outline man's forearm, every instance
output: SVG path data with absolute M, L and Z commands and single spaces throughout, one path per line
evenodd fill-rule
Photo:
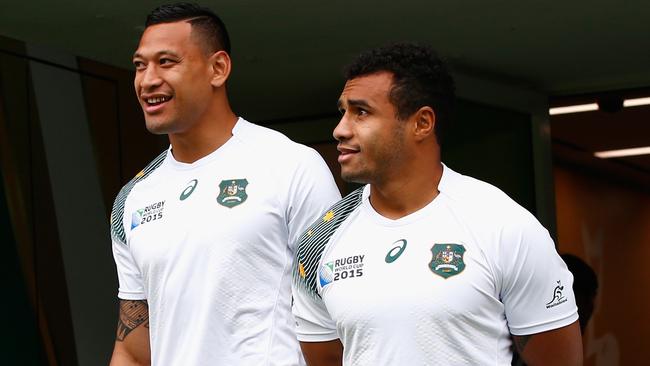
M 324 342 L 300 342 L 301 348 L 306 362 L 308 366 L 340 366 L 342 363 L 343 348 L 340 340 L 336 339 L 336 340 Z
M 139 360 L 135 359 L 133 355 L 123 350 L 119 350 L 116 346 L 111 359 L 110 366 L 150 366 L 150 359 L 143 360 Z
M 117 327 L 116 340 L 110 366 L 135 366 L 150 365 L 151 354 L 149 340 L 149 320 L 148 305 L 145 300 L 120 300 L 120 306 L 119 317 Z
M 528 366 L 540 366 L 544 365 L 565 366 L 581 366 L 583 363 L 583 353 L 581 336 L 578 322 L 575 322 L 570 325 L 557 329 L 532 335 L 520 336 L 513 336 L 514 343 L 519 353 Z

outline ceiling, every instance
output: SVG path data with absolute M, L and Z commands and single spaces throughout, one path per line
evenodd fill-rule
M 217 11 L 227 24 L 233 41 L 234 77 L 259 99 L 275 94 L 279 88 L 298 91 L 318 85 L 339 88 L 339 69 L 359 50 L 389 41 L 412 40 L 429 42 L 458 69 L 468 69 L 535 89 L 553 95 L 579 93 L 650 85 L 650 4 L 646 1 L 630 1 L 576 0 L 562 3 L 550 2 L 492 1 L 468 0 L 441 2 L 405 0 L 397 1 L 340 1 L 317 2 L 240 0 L 227 2 L 199 1 Z M 147 13 L 162 1 L 91 1 L 5 0 L 0 3 L 0 35 L 66 50 L 74 54 L 128 68 Z
M 612 111 L 594 111 L 550 116 L 554 156 L 556 160 L 596 172 L 607 179 L 630 184 L 650 194 L 650 155 L 643 155 L 604 159 L 594 157 L 595 152 L 650 146 L 650 105 L 632 107 L 622 108 Z M 560 98 L 559 104 L 564 105 L 598 101 L 592 95 L 592 99 L 581 97 L 579 102 L 572 98 Z M 644 92 L 646 96 L 650 95 L 650 88 Z
M 650 4 L 646 1 L 628 1 L 578 0 L 563 2 L 541 2 L 460 0 L 443 2 L 405 0 L 397 1 L 335 1 L 319 2 L 239 0 L 227 2 L 199 1 L 217 11 L 227 24 L 232 39 L 234 70 L 229 87 L 235 106 L 245 105 L 251 120 L 293 117 L 333 112 L 335 99 L 342 85 L 340 74 L 341 67 L 361 50 L 391 41 L 410 40 L 429 43 L 458 70 L 538 91 L 562 102 L 562 96 L 650 87 Z M 69 52 L 76 55 L 128 68 L 147 13 L 162 1 L 89 1 L 3 0 L 0 4 L 0 35 Z M 620 139 L 643 139 L 636 127 L 617 120 L 615 129 L 606 119 L 621 117 L 600 115 L 596 112 L 584 114 L 570 125 L 582 128 L 570 133 L 558 127 L 559 139 L 586 151 L 601 143 L 588 119 L 593 118 L 603 125 L 605 136 L 620 134 Z M 633 123 L 649 125 L 650 119 L 646 113 Z M 650 162 L 631 162 L 650 172 Z

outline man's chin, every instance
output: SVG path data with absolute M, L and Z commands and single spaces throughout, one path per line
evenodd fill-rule
M 341 178 L 345 181 L 349 183 L 365 184 L 369 183 L 369 180 L 367 176 L 360 172 L 355 172 L 341 171 Z
M 147 119 L 145 117 L 145 122 L 147 130 L 151 133 L 153 134 L 160 135 L 169 134 L 171 129 L 170 128 L 170 124 L 165 122 Z

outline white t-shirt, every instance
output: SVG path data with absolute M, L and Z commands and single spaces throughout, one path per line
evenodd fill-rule
M 488 184 L 457 173 L 445 166 L 437 197 L 424 208 L 397 220 L 387 219 L 376 212 L 369 202 L 370 186 L 361 188 L 339 202 L 301 236 L 294 275 L 294 311 L 298 324 L 298 339 L 307 342 L 328 341 L 339 337 L 344 347 L 344 365 L 509 365 L 512 359 L 510 334 L 529 335 L 569 325 L 577 319 L 577 310 L 572 290 L 573 277 L 557 253 L 547 232 L 532 215 L 496 188 Z
M 164 152 L 122 189 L 116 200 L 111 219 L 113 250 L 119 281 L 119 299 L 148 301 L 152 365 L 297 365 L 303 363 L 295 333 L 295 322 L 290 310 L 291 298 L 290 275 L 297 237 L 320 213 L 341 198 L 330 172 L 318 153 L 269 129 L 254 125 L 240 118 L 232 131 L 233 135 L 225 144 L 209 155 L 191 164 L 177 162 L 170 151 Z

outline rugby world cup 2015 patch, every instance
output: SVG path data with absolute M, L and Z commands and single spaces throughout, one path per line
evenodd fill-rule
M 335 281 L 339 281 L 363 276 L 364 272 L 364 264 L 363 262 L 365 255 L 354 255 L 345 258 L 337 259 L 334 261 L 328 262 L 322 265 L 318 274 L 320 286 L 323 287 Z
M 464 256 L 465 250 L 464 246 L 460 244 L 446 243 L 441 244 L 434 244 L 431 250 L 433 257 L 429 265 L 432 272 L 446 279 L 453 276 L 460 274 L 465 268 Z
M 237 206 L 245 202 L 248 197 L 247 191 L 246 191 L 248 183 L 247 179 L 227 179 L 221 181 L 219 185 L 219 194 L 217 198 L 217 202 L 223 206 L 230 208 Z
M 131 226 L 131 230 L 141 225 L 154 221 L 161 220 L 163 217 L 163 213 L 165 205 L 165 201 L 161 201 L 148 205 L 143 208 L 135 210 L 132 214 Z

